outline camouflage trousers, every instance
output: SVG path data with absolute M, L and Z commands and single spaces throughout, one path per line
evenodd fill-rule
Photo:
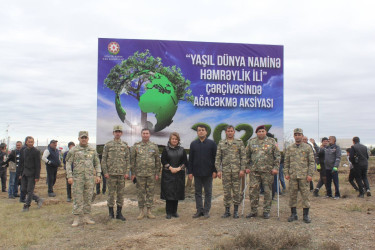
M 252 171 L 251 173 L 250 171 L 250 181 L 249 192 L 251 208 L 251 212 L 253 213 L 257 213 L 257 211 L 259 203 L 260 189 L 260 185 L 262 184 L 264 189 L 264 193 L 263 212 L 265 212 L 269 213 L 271 209 L 272 199 L 272 192 L 271 194 L 274 177 L 273 175 L 272 175 L 268 172 L 256 172 Z
M 233 191 L 233 204 L 235 205 L 239 205 L 241 201 L 240 193 L 240 189 L 241 181 L 239 177 L 239 172 L 223 172 L 222 175 L 222 181 L 224 193 L 224 206 L 227 207 L 231 206 L 232 200 L 232 194 L 231 194 Z
M 289 182 L 289 189 L 290 199 L 289 203 L 290 207 L 297 207 L 297 201 L 298 191 L 302 192 L 301 193 L 302 201 L 302 207 L 305 208 L 310 208 L 309 196 L 310 192 L 310 183 L 305 179 L 290 179 Z
M 137 189 L 138 207 L 141 208 L 145 207 L 150 208 L 152 207 L 153 203 L 154 193 L 155 181 L 154 176 L 146 177 L 141 177 L 137 176 L 137 183 L 136 185 Z
M 73 214 L 76 215 L 89 214 L 91 211 L 91 204 L 94 188 L 95 182 L 94 177 L 76 177 L 76 175 L 73 179 L 73 183 L 72 187 L 73 193 Z
M 117 206 L 123 207 L 124 197 L 125 180 L 123 175 L 110 175 L 108 179 L 107 178 L 107 183 L 109 191 L 107 202 L 108 207 L 114 207 L 115 204 L 115 199 Z M 116 200 L 115 198 L 116 194 L 117 195 Z

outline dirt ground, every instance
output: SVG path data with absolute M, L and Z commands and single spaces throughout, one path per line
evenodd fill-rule
M 6 193 L 0 193 L 0 210 L 3 222 L 0 228 L 0 247 L 4 249 L 15 248 L 50 249 L 84 249 L 88 248 L 111 249 L 210 249 L 217 248 L 223 243 L 234 240 L 242 233 L 255 233 L 260 232 L 266 237 L 270 237 L 276 232 L 287 232 L 293 234 L 307 234 L 311 236 L 310 244 L 301 248 L 314 249 L 374 249 L 375 241 L 374 237 L 375 227 L 375 197 L 357 198 L 357 194 L 351 187 L 347 180 L 348 168 L 342 167 L 340 171 L 340 188 L 342 199 L 336 200 L 323 198 L 325 191 L 324 187 L 320 192 L 320 197 L 311 197 L 311 212 L 312 224 L 305 224 L 302 220 L 302 207 L 298 208 L 299 220 L 292 223 L 286 222 L 290 212 L 287 193 L 280 196 L 280 218 L 277 217 L 277 202 L 273 201 L 270 220 L 265 220 L 261 217 L 249 219 L 242 217 L 238 219 L 228 218 L 220 218 L 224 210 L 221 180 L 214 180 L 211 219 L 195 219 L 191 217 L 195 212 L 195 204 L 191 189 L 187 191 L 187 199 L 179 203 L 179 210 L 180 218 L 165 219 L 165 203 L 159 199 L 160 188 L 155 190 L 155 206 L 153 210 L 157 218 L 153 220 L 149 219 L 135 220 L 138 213 L 135 185 L 130 182 L 126 182 L 126 198 L 123 212 L 128 221 L 109 220 L 106 202 L 106 195 L 101 194 L 97 196 L 92 209 L 92 216 L 97 223 L 93 225 L 81 225 L 77 228 L 71 228 L 73 217 L 71 213 L 72 203 L 66 202 L 66 192 L 65 175 L 63 170 L 59 170 L 57 183 L 55 187 L 56 198 L 47 198 L 47 190 L 44 171 L 40 181 L 37 185 L 36 192 L 46 200 L 43 206 L 40 210 L 33 203 L 29 213 L 21 213 L 22 205 L 16 200 L 8 199 Z M 371 186 L 375 186 L 375 159 L 371 159 L 370 164 L 369 177 Z M 248 194 L 245 201 L 244 216 L 250 211 Z M 318 178 L 318 173 L 313 178 L 316 185 Z M 263 210 L 259 208 L 260 216 Z M 262 204 L 263 196 L 259 202 Z

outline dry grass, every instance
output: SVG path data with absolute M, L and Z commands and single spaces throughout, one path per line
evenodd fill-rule
M 234 249 L 280 249 L 303 248 L 308 248 L 311 241 L 311 235 L 298 232 L 299 231 L 285 231 L 279 229 L 273 232 L 260 230 L 255 232 L 243 232 L 233 239 L 222 243 L 217 245 L 214 249 L 221 249 L 225 250 Z

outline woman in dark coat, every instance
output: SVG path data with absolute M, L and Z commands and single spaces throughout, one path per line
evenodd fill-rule
M 178 133 L 174 132 L 170 134 L 168 145 L 164 149 L 162 153 L 161 160 L 163 167 L 162 171 L 161 186 L 161 199 L 166 200 L 166 209 L 167 219 L 171 219 L 171 217 L 179 217 L 177 210 L 178 204 L 178 200 L 184 200 L 185 192 L 185 170 L 187 163 L 187 156 L 184 148 L 180 146 L 180 137 Z

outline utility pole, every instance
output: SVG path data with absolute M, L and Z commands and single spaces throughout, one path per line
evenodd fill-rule
M 319 119 L 320 119 L 319 115 L 320 117 L 319 110 L 319 99 L 318 101 L 318 139 L 320 142 L 320 133 L 319 128 L 320 130 L 320 123 L 319 125 L 320 120 Z

